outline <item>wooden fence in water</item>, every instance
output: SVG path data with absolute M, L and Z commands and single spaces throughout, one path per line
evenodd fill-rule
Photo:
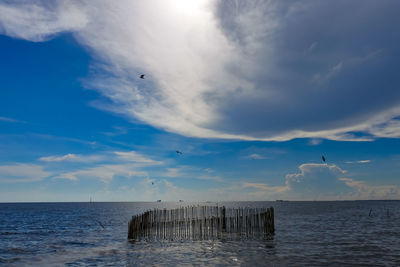
M 220 238 L 227 239 L 260 238 L 271 239 L 275 231 L 274 224 L 274 211 L 273 207 L 267 208 L 232 208 L 208 206 L 189 206 L 170 210 L 164 209 L 156 209 L 147 211 L 142 214 L 133 216 L 129 223 L 128 236 L 128 240 L 197 240 L 218 239 Z

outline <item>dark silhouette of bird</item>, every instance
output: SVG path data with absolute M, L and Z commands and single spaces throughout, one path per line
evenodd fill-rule
M 180 151 L 176 150 L 176 153 L 181 155 L 184 154 Z
M 322 156 L 322 160 L 325 164 L 326 162 L 326 160 L 323 154 Z
M 144 79 L 145 75 L 143 74 L 139 76 L 141 77 L 139 78 Z
M 103 224 L 99 221 L 97 221 L 102 228 L 104 229 L 105 228 Z
M 154 182 L 152 182 L 152 185 L 154 185 Z

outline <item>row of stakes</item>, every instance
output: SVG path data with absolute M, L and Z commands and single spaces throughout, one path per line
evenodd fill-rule
M 189 206 L 170 210 L 164 209 L 156 209 L 147 211 L 142 214 L 133 216 L 129 224 L 128 235 L 128 239 L 136 241 L 141 240 L 198 240 L 221 239 L 240 239 L 255 238 L 272 239 L 275 230 L 274 225 L 274 211 L 273 207 L 267 208 L 232 208 L 209 206 Z

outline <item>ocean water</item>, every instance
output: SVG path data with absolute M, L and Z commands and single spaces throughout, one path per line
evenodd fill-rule
M 153 208 L 174 208 L 186 205 L 201 205 L 205 203 L 152 203 L 147 202 L 101 203 L 0 203 L 0 266 L 96 266 L 100 265 L 117 266 L 327 266 L 346 266 L 350 265 L 371 266 L 400 266 L 400 201 L 336 201 L 334 202 L 235 202 L 217 203 L 230 207 L 274 207 L 276 232 L 272 240 L 253 239 L 243 240 L 226 240 L 129 242 L 127 238 L 128 222 L 132 216 Z M 216 203 L 206 203 L 212 206 Z

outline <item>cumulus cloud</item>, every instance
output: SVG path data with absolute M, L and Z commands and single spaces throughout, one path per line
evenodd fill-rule
M 286 185 L 288 188 L 288 197 L 296 197 L 293 199 L 303 199 L 310 200 L 314 199 L 323 200 L 346 199 L 398 199 L 400 196 L 400 188 L 395 185 L 371 185 L 364 181 L 354 179 L 345 177 L 348 173 L 346 171 L 335 165 L 307 163 L 299 166 L 300 172 L 286 175 Z
M 398 1 L 259 1 L 133 1 L 97 1 L 94 6 L 90 0 L 65 1 L 28 1 L 7 2 L 0 4 L 0 32 L 13 37 L 34 41 L 44 41 L 62 32 L 72 32 L 76 39 L 93 57 L 93 75 L 86 80 L 86 86 L 96 90 L 107 98 L 108 102 L 92 102 L 94 106 L 122 114 L 134 121 L 140 121 L 168 131 L 188 136 L 253 140 L 288 140 L 300 137 L 366 141 L 378 137 L 399 137 L 400 94 L 398 73 L 400 49 L 397 45 L 399 38 L 396 34 L 400 18 L 395 11 L 400 8 Z M 140 73 L 145 73 L 147 80 L 138 79 Z
M 10 165 L 0 165 L 0 182 L 6 183 L 35 182 L 41 181 L 53 174 L 52 173 L 44 170 L 43 166 L 33 164 L 18 163 Z
M 290 189 L 292 193 L 297 195 L 297 197 L 301 196 L 301 198 L 307 197 L 320 198 L 325 198 L 330 197 L 334 199 L 337 195 L 349 192 L 349 188 L 339 179 L 345 175 L 346 171 L 335 165 L 309 163 L 303 164 L 298 167 L 300 171 L 299 173 L 289 174 L 286 175 L 286 184 Z
M 306 163 L 300 165 L 297 173 L 291 173 L 286 175 L 282 185 L 272 185 L 262 182 L 252 182 L 248 181 L 238 182 L 233 182 L 223 188 L 213 188 L 220 194 L 228 196 L 232 195 L 236 198 L 242 200 L 274 200 L 278 199 L 297 200 L 364 200 L 373 199 L 377 200 L 388 199 L 396 199 L 400 198 L 400 188 L 396 185 L 373 185 L 361 180 L 347 177 L 349 173 L 338 166 L 333 164 L 324 164 Z

